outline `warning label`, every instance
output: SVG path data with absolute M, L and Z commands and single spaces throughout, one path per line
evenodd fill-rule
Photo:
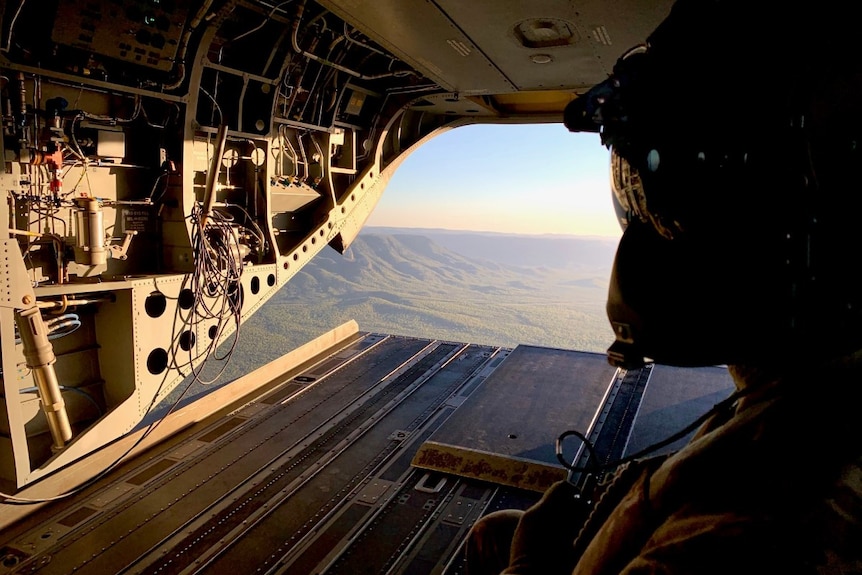
M 125 209 L 123 212 L 123 231 L 130 231 L 145 232 L 152 229 L 153 214 L 151 210 L 147 209 Z

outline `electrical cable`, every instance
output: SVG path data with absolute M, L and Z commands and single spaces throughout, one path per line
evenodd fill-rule
M 88 160 L 81 147 L 76 137 L 75 130 L 76 124 L 85 118 L 84 114 L 82 113 L 75 116 L 72 120 L 70 131 L 70 138 L 75 147 L 70 149 L 75 153 L 84 164 L 84 170 L 86 171 Z
M 295 52 L 324 66 L 327 66 L 348 74 L 356 78 L 364 80 L 375 80 L 394 76 L 394 73 L 388 73 L 373 75 L 365 75 L 356 71 L 316 55 L 301 48 L 298 43 L 298 32 L 305 6 L 304 1 L 297 10 L 297 18 L 293 23 L 291 36 L 292 46 Z M 311 20 L 306 27 L 324 15 L 329 11 L 325 11 Z
M 82 323 L 78 315 L 73 313 L 67 313 L 50 319 L 45 322 L 49 341 L 61 338 L 71 334 L 81 327 Z
M 246 219 L 253 227 L 257 233 L 253 234 L 257 239 L 261 246 L 262 252 L 266 253 L 268 247 L 268 243 L 264 233 L 256 221 L 251 216 L 247 210 L 238 204 L 224 204 L 226 207 L 239 209 L 244 215 Z
M 234 42 L 259 30 L 265 26 L 268 21 L 272 18 L 276 11 L 284 5 L 289 3 L 294 0 L 285 0 L 274 6 L 272 9 L 262 22 L 257 26 L 235 37 L 227 42 L 228 44 Z
M 124 123 L 130 123 L 137 119 L 141 112 L 143 104 L 142 103 L 142 99 L 140 95 L 135 95 L 135 106 L 131 118 L 120 118 L 115 116 L 111 116 L 88 113 L 88 112 L 82 110 L 79 115 L 84 118 L 95 121 L 108 122 L 109 124 Z
M 153 197 L 161 181 L 168 176 L 168 171 L 163 171 L 156 179 L 154 183 L 150 193 L 147 197 L 150 202 L 154 204 L 161 200 L 167 190 L 167 183 L 158 198 L 154 200 Z
M 597 459 L 594 447 L 587 437 L 579 431 L 573 430 L 567 430 L 558 436 L 555 442 L 555 451 L 558 461 L 566 468 L 572 471 L 581 471 L 565 460 L 562 449 L 563 442 L 567 437 L 574 436 L 580 439 L 589 454 L 588 462 L 592 463 Z M 596 468 L 595 463 L 589 467 L 584 469 L 594 471 Z
M 105 414 L 102 408 L 91 394 L 77 387 L 66 386 L 60 385 L 59 390 L 67 392 L 72 392 L 85 397 L 93 405 L 97 408 L 99 418 L 100 417 Z M 26 388 L 19 389 L 19 393 L 38 394 L 38 388 L 34 386 Z
M 345 20 L 344 25 L 344 30 L 343 35 L 346 40 L 350 43 L 360 46 L 368 50 L 378 54 L 389 58 L 393 60 L 395 59 L 394 57 L 384 51 L 373 46 L 355 39 L 351 36 L 349 31 L 347 22 Z
M 242 296 L 240 280 L 242 273 L 241 249 L 231 216 L 218 210 L 212 211 L 205 227 L 201 229 L 200 223 L 203 207 L 196 203 L 189 217 L 192 227 L 192 244 L 196 254 L 195 267 L 190 279 L 194 302 L 188 318 L 184 323 L 194 333 L 199 324 L 215 321 L 215 330 L 208 345 L 194 357 L 192 351 L 195 346 L 189 345 L 189 364 L 195 381 L 204 385 L 212 384 L 224 373 L 238 341 L 241 322 Z M 235 328 L 231 344 L 223 356 L 217 355 L 217 345 L 231 322 Z M 224 362 L 216 375 L 206 381 L 202 376 L 203 370 L 209 358 Z M 200 357 L 206 358 L 199 365 L 195 365 Z
M 215 110 L 219 113 L 219 121 L 215 124 L 220 126 L 223 122 L 223 118 L 222 111 L 215 97 L 211 94 L 205 89 L 200 85 L 199 90 L 203 93 L 213 102 Z
M 1 50 L 4 52 L 9 52 L 11 48 L 12 34 L 16 21 L 20 14 L 27 0 L 21 0 L 21 1 L 11 21 L 9 29 L 9 33 L 5 47 Z
M 189 21 L 189 25 L 185 28 L 179 42 L 174 61 L 177 71 L 177 77 L 175 81 L 169 84 L 163 84 L 162 89 L 166 91 L 173 90 L 180 87 L 185 80 L 187 72 L 185 62 L 186 54 L 193 34 L 199 25 L 205 20 L 214 0 L 205 0 L 201 5 L 193 18 Z

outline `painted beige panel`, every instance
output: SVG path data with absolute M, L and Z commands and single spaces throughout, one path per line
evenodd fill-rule
M 535 0 L 528 2 L 496 2 L 489 0 L 466 2 L 459 0 L 441 0 L 436 3 L 520 90 L 573 89 L 590 87 L 606 78 L 619 56 L 628 49 L 642 42 L 667 14 L 672 3 L 667 0 L 652 2 L 629 0 L 622 2 L 565 2 L 558 0 Z M 515 29 L 524 21 L 565 22 L 573 33 L 571 44 L 563 46 L 529 47 L 519 40 Z M 532 61 L 532 56 L 551 56 L 551 62 L 537 64 Z
M 515 87 L 449 19 L 434 3 L 423 0 L 384 0 L 377 2 L 364 2 L 360 0 L 338 0 L 320 2 L 335 13 L 351 22 L 366 35 L 449 90 L 464 93 L 492 93 L 513 91 Z

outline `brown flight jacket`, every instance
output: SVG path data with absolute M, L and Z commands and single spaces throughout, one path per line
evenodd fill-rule
M 640 462 L 621 469 L 605 487 L 574 545 L 580 556 L 572 575 L 720 573 L 809 573 L 832 574 L 862 573 L 862 400 L 862 369 L 844 364 L 813 370 L 801 370 L 788 377 L 773 377 L 768 370 L 730 368 L 738 387 L 747 391 L 730 412 L 713 416 L 686 447 L 670 456 Z

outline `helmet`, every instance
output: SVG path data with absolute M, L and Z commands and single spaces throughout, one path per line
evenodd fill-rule
M 573 131 L 598 131 L 611 152 L 611 181 L 617 213 L 624 227 L 611 278 L 607 310 L 617 340 L 608 352 L 612 363 L 631 367 L 649 359 L 674 365 L 753 364 L 824 361 L 862 347 L 862 282 L 847 254 L 858 254 L 862 243 L 857 221 L 862 209 L 862 190 L 855 173 L 862 157 L 862 69 L 853 55 L 850 28 L 844 37 L 829 8 L 818 14 L 793 15 L 779 26 L 774 7 L 753 8 L 734 2 L 681 2 L 644 45 L 622 56 L 610 78 L 568 104 L 564 123 Z

